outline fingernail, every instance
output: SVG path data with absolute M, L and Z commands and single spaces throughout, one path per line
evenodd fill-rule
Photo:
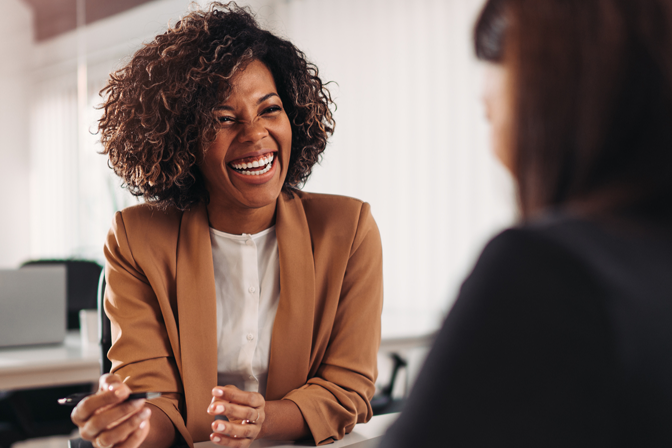
M 221 396 L 223 395 L 223 391 L 220 389 L 217 388 L 213 389 L 213 394 L 216 396 Z
M 221 423 L 218 423 L 216 426 L 216 431 L 221 432 L 225 430 L 225 425 Z
M 116 389 L 116 385 L 114 384 L 109 386 L 108 385 L 108 390 L 111 391 L 117 390 Z
M 224 411 L 224 406 L 222 405 L 217 405 L 215 409 L 215 412 L 220 413 Z
M 141 411 L 140 416 L 143 420 L 148 418 L 151 414 L 151 411 L 147 408 L 146 408 Z
M 122 390 L 117 390 L 113 393 L 115 393 L 115 396 L 120 397 L 122 397 L 124 394 Z
M 219 443 L 221 440 L 221 438 L 217 436 L 214 436 L 212 440 L 216 443 Z
M 147 420 L 143 420 L 139 425 L 140 430 L 141 429 L 143 429 L 147 426 L 148 422 Z

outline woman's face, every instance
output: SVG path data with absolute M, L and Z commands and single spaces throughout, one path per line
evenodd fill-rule
M 495 155 L 508 170 L 513 174 L 513 157 L 511 145 L 512 115 L 512 105 L 508 75 L 508 71 L 503 64 L 484 63 L 483 92 L 482 98 L 487 118 L 490 124 L 491 147 Z
M 203 172 L 212 204 L 234 209 L 254 209 L 274 205 L 281 191 L 287 172 L 291 149 L 292 135 L 290 123 L 278 94 L 272 73 L 262 62 L 254 60 L 231 78 L 231 94 L 215 111 L 219 124 L 216 139 L 207 149 L 199 166 Z

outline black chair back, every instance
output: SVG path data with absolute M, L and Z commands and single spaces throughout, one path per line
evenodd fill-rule
M 104 270 L 102 270 L 100 274 L 98 285 L 97 304 L 99 323 L 100 349 L 101 349 L 100 361 L 101 369 L 101 376 L 111 371 L 111 361 L 108 359 L 107 354 L 111 346 L 111 332 L 110 321 L 105 312 L 104 307 L 104 299 L 106 284 Z

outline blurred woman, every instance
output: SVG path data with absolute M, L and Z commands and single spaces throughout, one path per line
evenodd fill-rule
M 357 423 L 371 419 L 382 302 L 382 259 L 380 238 L 368 204 L 351 198 L 304 193 L 298 190 L 323 152 L 334 125 L 329 93 L 304 54 L 291 44 L 258 27 L 250 13 L 232 4 L 214 3 L 208 10 L 195 10 L 137 52 L 125 67 L 113 74 L 106 89 L 100 131 L 111 166 L 133 194 L 145 197 L 146 203 L 117 212 L 105 247 L 107 288 L 104 307 L 112 323 L 112 375 L 102 376 L 98 393 L 81 402 L 71 414 L 83 437 L 99 448 L 173 445 L 208 440 L 224 446 L 248 446 L 257 438 L 292 440 L 311 436 L 317 445 L 342 438 Z M 123 402 L 130 392 L 161 391 L 156 400 Z
M 517 180 L 522 223 L 494 238 L 486 247 L 463 287 L 417 380 L 405 410 L 382 443 L 384 447 L 444 446 L 589 447 L 672 446 L 672 290 L 672 2 L 661 0 L 489 0 L 475 28 L 476 54 L 489 65 L 485 101 L 492 127 L 493 150 Z

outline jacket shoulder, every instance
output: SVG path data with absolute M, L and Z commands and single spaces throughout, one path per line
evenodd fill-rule
M 377 226 L 371 214 L 370 205 L 362 200 L 346 196 L 314 193 L 297 192 L 295 199 L 301 201 L 313 239 L 325 237 L 333 241 L 337 240 L 344 244 L 352 244 L 353 240 L 360 240 L 374 234 L 376 238 L 380 239 Z
M 362 209 L 371 209 L 367 202 L 347 196 L 304 192 L 295 192 L 297 199 L 301 201 L 307 216 L 320 216 L 328 218 L 331 222 L 335 220 L 340 222 L 356 220 L 362 213 Z
M 116 214 L 115 219 L 115 227 L 122 225 L 129 238 L 136 239 L 143 239 L 147 241 L 158 239 L 160 240 L 175 234 L 179 229 L 180 220 L 183 212 L 174 208 L 163 209 L 150 204 L 144 203 L 125 208 Z

